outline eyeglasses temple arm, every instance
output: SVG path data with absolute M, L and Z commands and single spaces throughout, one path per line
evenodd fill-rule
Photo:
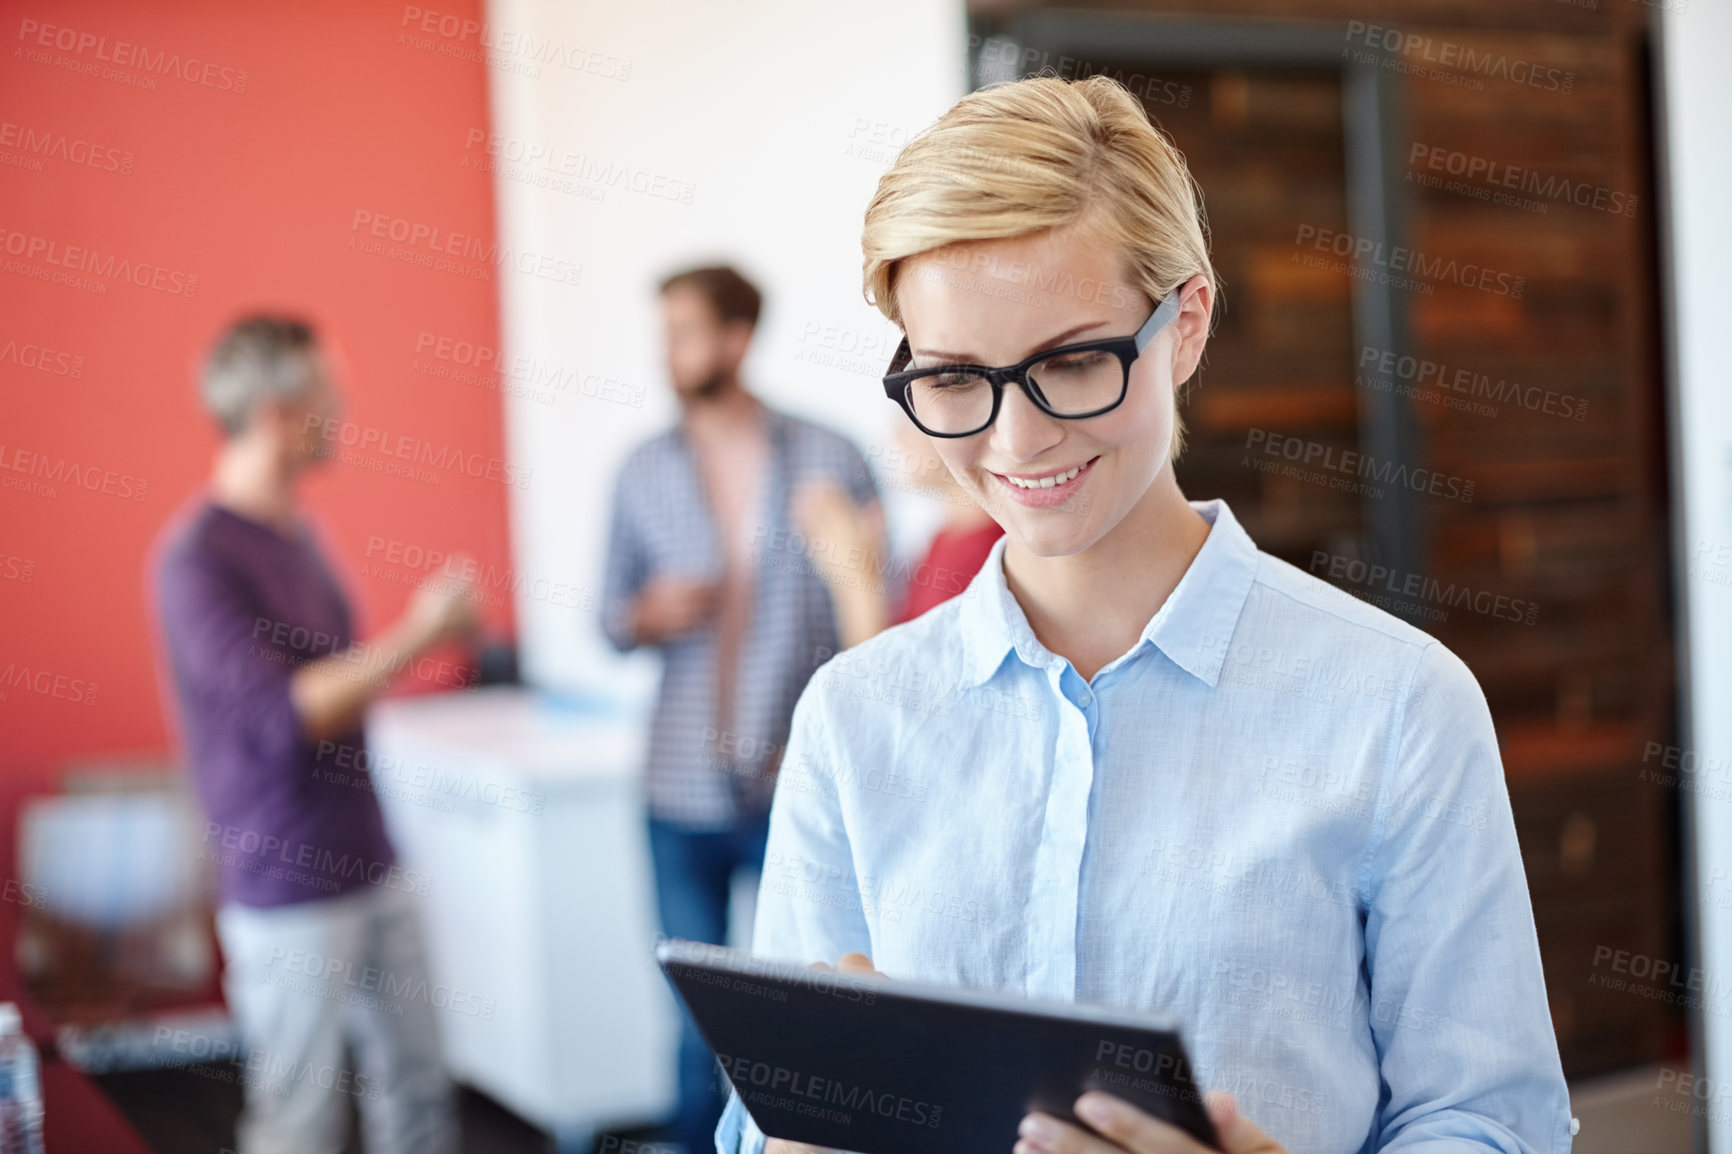
M 1149 343 L 1158 332 L 1176 316 L 1179 310 L 1180 293 L 1183 285 L 1173 288 L 1162 300 L 1157 308 L 1135 335 L 1136 348 L 1140 351 Z
M 907 364 L 912 358 L 911 353 L 906 336 L 903 336 L 896 350 L 893 354 L 890 364 L 885 376 L 895 375 L 900 372 L 905 371 Z

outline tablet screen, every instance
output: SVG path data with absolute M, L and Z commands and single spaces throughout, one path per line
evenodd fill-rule
M 656 958 L 682 997 L 749 1113 L 765 1135 L 869 1154 L 1009 1154 L 1023 1115 L 1037 1109 L 1080 1125 L 1070 1106 L 1087 1089 L 1109 1092 L 1219 1148 L 1177 1030 L 1164 1018 L 1115 1007 L 1020 998 L 1000 993 L 860 976 L 758 958 L 724 947 L 669 939 L 657 946 Z

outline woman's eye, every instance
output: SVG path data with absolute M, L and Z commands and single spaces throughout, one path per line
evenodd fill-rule
M 1101 364 L 1108 354 L 1097 350 L 1063 355 L 1042 362 L 1041 367 L 1050 371 L 1065 372 L 1075 372 L 1086 371 Z

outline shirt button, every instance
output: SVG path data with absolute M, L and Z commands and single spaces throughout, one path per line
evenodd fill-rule
M 1089 706 L 1092 702 L 1092 694 L 1085 689 L 1079 692 L 1078 701 L 1079 705 L 1085 707 Z

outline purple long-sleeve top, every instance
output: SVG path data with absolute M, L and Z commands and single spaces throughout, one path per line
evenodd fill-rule
M 272 907 L 331 897 L 369 884 L 418 889 L 416 878 L 397 867 L 369 774 L 364 727 L 326 740 L 310 739 L 290 698 L 290 681 L 298 666 L 347 649 L 353 637 L 349 604 L 308 532 L 290 536 L 206 500 L 167 533 L 158 555 L 156 598 L 193 780 L 206 817 L 201 856 L 219 865 L 224 900 L 254 907 Z M 367 676 L 385 677 L 385 669 L 367 669 Z

